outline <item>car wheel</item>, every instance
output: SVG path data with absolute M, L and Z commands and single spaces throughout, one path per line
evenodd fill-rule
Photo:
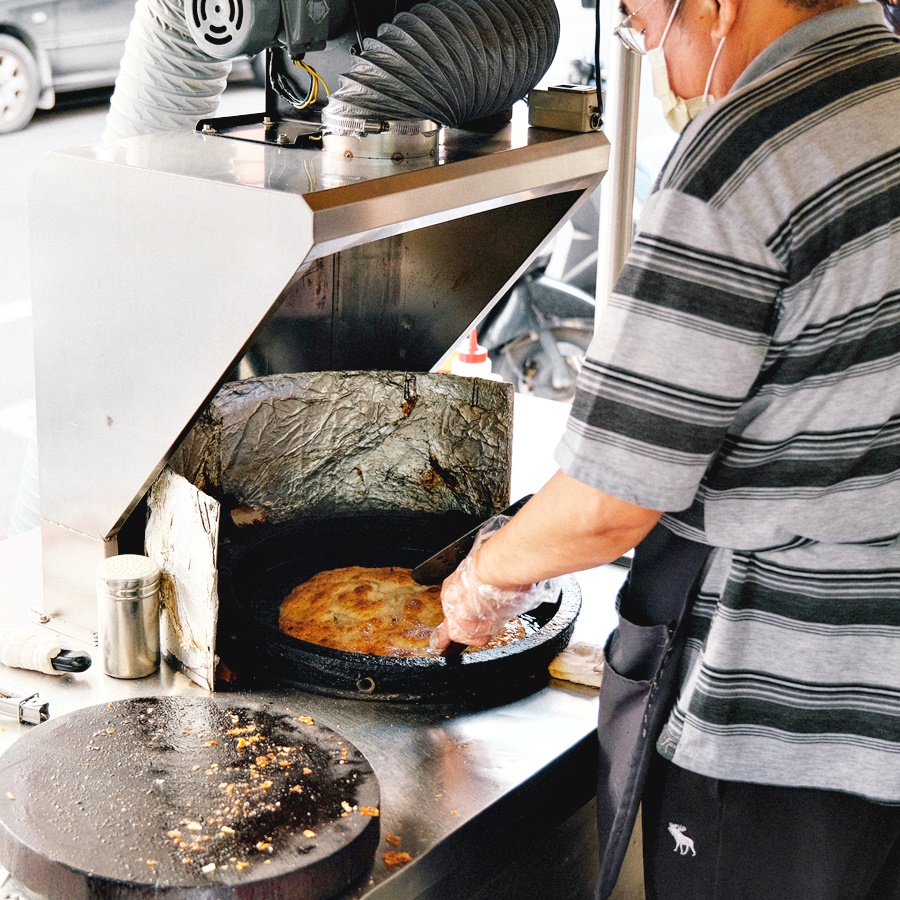
M 36 109 L 40 91 L 38 67 L 34 57 L 27 47 L 20 41 L 8 35 L 0 34 L 0 134 L 20 130 L 30 122 Z

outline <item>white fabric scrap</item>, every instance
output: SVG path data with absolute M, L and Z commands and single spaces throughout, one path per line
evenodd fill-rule
M 58 655 L 62 649 L 55 636 L 35 632 L 19 628 L 0 629 L 0 663 L 6 666 L 31 670 L 47 674 L 62 674 L 52 667 L 52 659 Z
M 603 655 L 601 647 L 586 642 L 577 642 L 570 645 L 554 658 L 549 665 L 549 671 L 552 677 L 558 679 L 600 688 L 602 682 L 603 668 Z

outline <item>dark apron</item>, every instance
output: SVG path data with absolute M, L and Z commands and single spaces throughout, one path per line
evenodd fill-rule
M 635 550 L 632 567 L 618 597 L 619 626 L 611 633 L 604 649 L 605 662 L 599 712 L 598 826 L 600 842 L 600 878 L 597 897 L 601 900 L 607 898 L 615 886 L 635 822 L 648 766 L 676 693 L 678 666 L 685 640 L 688 618 L 687 612 L 705 562 L 712 548 L 677 536 L 661 525 L 657 525 Z

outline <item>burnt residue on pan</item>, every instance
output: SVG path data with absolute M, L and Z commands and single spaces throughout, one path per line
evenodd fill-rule
M 279 712 L 258 704 L 218 698 L 159 698 L 130 700 L 86 709 L 54 721 L 19 740 L 0 761 L 0 782 L 8 793 L 28 801 L 0 810 L 0 862 L 34 889 L 35 872 L 55 883 L 55 896 L 82 896 L 72 887 L 78 877 L 90 886 L 117 883 L 115 898 L 143 896 L 138 888 L 150 886 L 159 893 L 187 897 L 194 888 L 215 888 L 215 897 L 231 897 L 230 889 L 251 883 L 267 884 L 277 879 L 311 880 L 322 887 L 296 896 L 315 898 L 331 896 L 336 884 L 348 885 L 368 867 L 378 839 L 379 792 L 375 776 L 363 755 L 340 735 L 303 715 Z M 100 889 L 89 896 L 108 896 Z
M 151 758 L 170 753 L 177 755 L 164 761 L 165 774 L 158 789 L 169 795 L 173 778 L 193 788 L 202 780 L 204 790 L 179 809 L 173 796 L 172 827 L 165 833 L 172 845 L 166 848 L 183 864 L 203 870 L 213 863 L 219 870 L 234 866 L 238 872 L 264 861 L 280 850 L 283 836 L 302 836 L 298 852 L 310 853 L 323 826 L 359 809 L 356 794 L 359 773 L 344 741 L 332 733 L 323 740 L 311 740 L 285 718 L 240 706 L 219 710 L 215 722 L 206 723 L 197 733 L 186 723 L 185 710 L 176 702 L 161 700 L 132 720 L 137 743 L 146 747 Z M 334 763 L 347 766 L 338 773 Z

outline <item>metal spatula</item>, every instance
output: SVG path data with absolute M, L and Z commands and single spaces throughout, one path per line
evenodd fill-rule
M 439 584 L 453 572 L 468 554 L 483 523 L 481 523 L 412 569 L 411 576 L 417 583 L 425 585 Z M 512 516 L 532 497 L 530 493 L 502 511 L 499 515 Z

